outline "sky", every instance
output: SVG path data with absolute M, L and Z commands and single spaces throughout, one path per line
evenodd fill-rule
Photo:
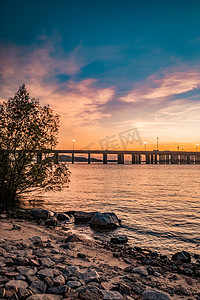
M 72 149 L 73 139 L 75 149 L 144 149 L 151 150 L 156 149 L 157 136 L 159 139 L 159 150 L 176 150 L 178 145 L 180 149 L 193 151 L 200 142 L 200 50 L 200 0 L 179 0 L 167 1 L 145 0 L 137 1 L 133 0 L 113 1 L 95 0 L 42 0 L 1 1 L 0 20 L 0 102 L 5 101 L 15 93 L 24 82 L 31 97 L 39 98 L 42 105 L 49 104 L 52 109 L 60 115 L 60 128 L 58 149 Z

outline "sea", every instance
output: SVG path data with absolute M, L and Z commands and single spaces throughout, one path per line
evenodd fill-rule
M 77 163 L 68 165 L 71 172 L 71 181 L 69 187 L 64 189 L 60 192 L 52 192 L 29 194 L 23 199 L 23 203 L 24 207 L 34 208 L 39 207 L 48 209 L 59 212 L 74 211 L 79 211 L 91 212 L 95 211 L 104 212 L 114 212 L 122 222 L 122 226 L 113 232 L 103 234 L 92 231 L 88 225 L 74 226 L 74 230 L 92 237 L 109 240 L 112 235 L 124 234 L 128 236 L 130 246 L 136 246 L 157 251 L 166 254 L 170 254 L 183 250 L 200 254 L 200 165 L 133 165 L 128 163 L 123 165 L 111 163 L 104 165 L 101 163 Z

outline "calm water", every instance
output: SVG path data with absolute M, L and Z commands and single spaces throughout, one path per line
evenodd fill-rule
M 72 174 L 70 187 L 59 193 L 49 193 L 29 198 L 38 200 L 31 206 L 40 204 L 43 207 L 57 211 L 77 210 L 90 211 L 115 212 L 122 221 L 123 227 L 117 230 L 116 233 L 123 233 L 128 235 L 131 244 L 158 250 L 165 253 L 171 253 L 177 250 L 187 250 L 191 252 L 200 253 L 200 166 L 196 165 L 120 165 L 109 164 L 107 165 L 97 164 L 77 164 L 69 165 Z M 77 229 L 95 235 L 88 227 L 84 227 Z

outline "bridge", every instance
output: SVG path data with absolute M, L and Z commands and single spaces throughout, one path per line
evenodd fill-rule
M 71 161 L 73 165 L 75 162 L 75 154 L 82 154 L 87 155 L 87 161 L 89 165 L 91 162 L 91 154 L 98 155 L 102 155 L 102 163 L 105 164 L 109 163 L 108 155 L 117 155 L 117 160 L 118 164 L 124 164 L 125 160 L 125 155 L 131 155 L 132 164 L 200 164 L 200 152 L 178 151 L 161 151 L 157 150 L 149 151 L 135 151 L 127 150 L 129 151 L 107 150 L 49 150 L 48 153 L 54 153 L 54 159 L 55 163 L 59 163 L 59 154 L 71 154 Z M 37 158 L 37 162 L 42 161 L 42 152 L 38 151 Z

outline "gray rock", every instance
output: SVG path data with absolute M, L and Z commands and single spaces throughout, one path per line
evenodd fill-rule
M 65 286 L 55 286 L 48 288 L 47 293 L 48 291 L 48 295 L 49 294 L 64 295 L 68 292 L 70 288 L 68 286 L 64 285 Z
M 64 275 L 68 276 L 69 277 L 76 276 L 80 271 L 80 269 L 78 267 L 74 266 L 69 266 L 67 267 L 62 271 Z
M 46 220 L 45 221 L 45 225 L 50 226 L 56 226 L 57 224 L 57 219 L 54 217 L 52 217 Z
M 33 295 L 27 298 L 27 300 L 59 300 L 61 299 L 59 295 L 55 295 L 41 294 L 35 294 L 37 295 Z
M 65 285 L 65 280 L 64 276 L 60 274 L 61 275 L 56 276 L 53 280 L 55 285 L 59 286 L 64 285 Z
M 91 219 L 95 214 L 97 212 L 88 212 L 90 213 L 86 212 L 78 211 L 74 213 L 74 219 L 75 224 L 79 224 L 84 223 L 82 224 L 86 223 L 89 223 Z
M 53 278 L 54 276 L 54 271 L 52 269 L 46 268 L 41 270 L 38 272 L 38 274 L 41 278 L 48 277 Z
M 110 242 L 114 244 L 121 244 L 129 242 L 128 241 L 128 239 L 126 235 L 117 235 L 119 236 L 115 236 L 111 237 L 111 238 Z
M 44 294 L 46 292 L 47 286 L 44 282 L 38 279 L 38 280 L 33 281 L 29 288 L 34 294 Z
M 22 288 L 26 289 L 28 286 L 28 285 L 25 281 L 21 280 L 12 280 L 8 282 L 7 282 L 5 286 L 7 290 L 8 289 L 13 289 L 11 288 L 15 289 Z
M 13 226 L 12 230 L 19 230 L 19 232 L 22 228 L 22 226 L 15 224 L 13 224 Z
M 37 268 L 33 267 L 26 267 L 22 266 L 18 266 L 16 267 L 17 271 L 21 274 L 19 275 L 27 276 L 25 277 L 35 275 L 36 271 L 37 273 Z
M 25 300 L 26 299 L 30 296 L 32 295 L 32 291 L 28 290 L 30 289 L 19 288 L 18 291 L 19 300 L 20 299 Z
M 166 294 L 162 292 L 158 291 L 154 289 L 147 289 L 142 295 L 142 299 L 145 300 L 170 300 L 169 296 Z
M 5 288 L 1 287 L 0 288 L 0 298 L 4 298 L 5 296 Z
M 120 226 L 120 222 L 115 213 L 101 213 L 97 212 L 92 218 L 90 221 L 90 227 L 96 230 L 111 230 L 115 229 Z
M 103 296 L 103 300 L 123 300 L 123 299 L 122 295 L 118 292 L 117 291 L 113 291 L 101 290 L 101 292 Z
M 185 251 L 180 251 L 182 252 L 178 252 L 173 255 L 171 259 L 174 261 L 181 261 L 183 263 L 190 263 L 191 261 L 191 257 L 190 253 L 189 253 Z
M 136 273 L 142 276 L 147 276 L 148 274 L 148 273 L 147 269 L 143 266 L 139 267 L 137 267 L 132 269 L 132 273 Z
M 44 209 L 31 209 L 31 213 L 34 218 L 37 219 L 41 219 L 45 220 L 49 218 L 54 216 L 54 213 L 51 211 Z
M 81 286 L 81 283 L 78 281 L 69 281 L 67 282 L 67 286 L 68 286 L 73 289 L 75 289 Z
M 70 219 L 70 218 L 67 214 L 63 213 L 59 213 L 57 216 L 57 220 L 62 221 L 69 221 Z
M 65 243 L 74 242 L 79 241 L 79 239 L 77 235 L 75 234 L 73 234 L 69 236 L 65 239 Z
M 55 264 L 51 259 L 47 257 L 48 258 L 41 258 L 40 260 L 40 264 L 45 267 L 49 267 L 47 268 L 54 266 L 52 265 L 56 265 Z
M 100 278 L 99 274 L 94 270 L 89 269 L 85 272 L 81 272 L 77 273 L 77 277 L 80 279 L 81 279 L 87 283 L 91 281 L 99 282 Z

